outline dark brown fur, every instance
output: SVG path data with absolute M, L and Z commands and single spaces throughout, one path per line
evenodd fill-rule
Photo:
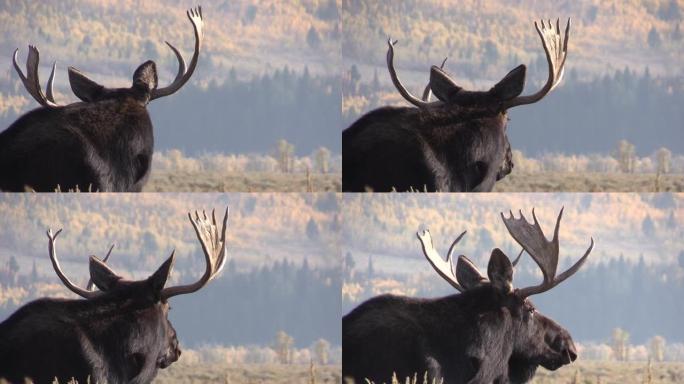
M 25 190 L 46 191 L 77 189 L 81 190 L 133 192 L 141 191 L 148 178 L 154 147 L 153 127 L 146 106 L 150 96 L 150 87 L 156 87 L 156 70 L 153 62 L 146 62 L 136 72 L 132 88 L 109 89 L 92 82 L 76 83 L 82 88 L 75 88 L 76 95 L 85 101 L 59 107 L 42 107 L 26 113 L 0 134 L 0 190 L 20 192 Z
M 480 192 L 491 191 L 495 183 L 510 173 L 513 166 L 510 145 L 506 133 L 507 116 L 504 102 L 513 99 L 523 91 L 525 77 L 525 66 L 518 66 L 487 92 L 468 91 L 456 86 L 438 67 L 433 67 L 430 86 L 442 103 L 416 108 L 382 107 L 365 114 L 342 133 L 343 171 L 343 192 L 359 192 L 370 190 L 378 192 L 415 190 L 422 191 Z
M 171 264 L 167 262 L 147 280 L 131 282 L 113 278 L 105 273 L 100 275 L 101 281 L 96 280 L 99 275 L 91 273 L 91 277 L 100 288 L 107 288 L 104 294 L 94 299 L 78 300 L 43 298 L 26 304 L 0 324 L 0 378 L 4 378 L 13 383 L 22 383 L 27 376 L 36 383 L 51 383 L 56 376 L 62 384 L 74 378 L 80 383 L 86 383 L 89 377 L 90 383 L 150 383 L 156 375 L 158 369 L 167 367 L 178 359 L 181 353 L 175 331 L 168 319 L 169 305 L 160 299 L 160 292 L 167 278 Z
M 427 372 L 428 382 L 444 380 L 444 384 L 481 383 L 525 383 L 531 379 L 539 365 L 554 370 L 576 359 L 576 352 L 572 339 L 567 331 L 550 319 L 538 312 L 530 301 L 520 297 L 516 291 L 509 291 L 512 275 L 510 260 L 501 252 L 494 250 L 487 275 L 493 281 L 459 294 L 436 299 L 424 299 L 385 295 L 373 298 L 361 304 L 342 319 L 343 351 L 343 376 L 353 378 L 356 383 L 363 383 L 366 378 L 376 383 L 389 382 L 394 372 L 401 381 L 416 374 L 420 377 Z

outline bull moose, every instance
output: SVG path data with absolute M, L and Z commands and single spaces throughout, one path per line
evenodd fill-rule
M 496 182 L 510 173 L 513 167 L 511 150 L 506 131 L 508 108 L 538 102 L 558 85 L 563 77 L 570 26 L 569 18 L 562 38 L 558 19 L 554 26 L 549 22 L 534 23 L 543 45 L 549 69 L 548 81 L 540 90 L 532 95 L 520 96 L 525 84 L 526 65 L 519 65 L 488 91 L 470 91 L 462 89 L 441 67 L 431 66 L 429 89 L 439 99 L 431 102 L 427 90 L 421 99 L 411 94 L 399 80 L 393 64 L 395 41 L 388 39 L 387 65 L 393 83 L 403 98 L 418 108 L 408 107 L 382 107 L 365 114 L 343 132 L 343 191 L 353 192 L 374 191 L 378 192 L 419 190 L 424 191 L 480 192 L 492 190 Z
M 535 261 L 543 273 L 543 282 L 536 286 L 512 289 L 513 265 L 505 254 L 498 248 L 491 251 L 486 278 L 466 256 L 459 256 L 454 274 L 452 255 L 456 245 L 465 232 L 453 242 L 445 262 L 434 248 L 429 231 L 425 230 L 418 233 L 425 257 L 441 277 L 461 293 L 437 299 L 424 299 L 385 295 L 369 299 L 343 317 L 343 376 L 362 384 L 366 378 L 378 383 L 389 381 L 394 372 L 401 379 L 410 376 L 427 374 L 429 382 L 450 384 L 469 383 L 525 383 L 533 377 L 538 366 L 554 370 L 575 360 L 577 353 L 571 337 L 567 330 L 537 311 L 528 297 L 550 290 L 578 271 L 586 260 L 594 246 L 593 238 L 585 254 L 571 268 L 557 275 L 559 247 L 558 236 L 562 210 L 557 219 L 553 239 L 548 242 L 533 211 L 534 224 L 529 224 L 522 214 L 520 218 L 501 216 L 509 233 Z
M 90 281 L 100 290 L 91 290 L 91 284 L 82 288 L 71 282 L 62 271 L 56 255 L 55 241 L 61 230 L 54 233 L 48 229 L 49 253 L 55 272 L 66 287 L 84 299 L 68 299 L 40 298 L 21 307 L 0 325 L 0 377 L 15 383 L 23 382 L 26 377 L 37 383 L 51 383 L 56 377 L 61 384 L 75 378 L 80 383 L 151 383 L 158 371 L 177 361 L 181 353 L 175 331 L 168 319 L 169 307 L 168 300 L 177 295 L 193 293 L 203 287 L 220 273 L 226 261 L 226 235 L 227 209 L 220 234 L 213 211 L 210 218 L 204 213 L 188 214 L 204 253 L 207 268 L 199 280 L 191 284 L 165 287 L 174 263 L 174 253 L 146 280 L 130 281 L 121 277 L 95 256 L 89 258 Z
M 178 74 L 168 87 L 159 88 L 155 61 L 147 61 L 138 67 L 133 74 L 133 85 L 129 88 L 107 88 L 91 80 L 73 66 L 68 69 L 69 80 L 72 91 L 82 101 L 60 106 L 55 102 L 53 91 L 55 68 L 54 64 L 44 94 L 41 88 L 38 76 L 39 52 L 36 47 L 30 46 L 24 75 L 17 62 L 18 49 L 14 51 L 13 64 L 26 90 L 42 106 L 23 115 L 0 134 L 0 190 L 11 191 L 23 191 L 27 189 L 38 191 L 52 191 L 59 189 L 91 190 L 121 192 L 136 192 L 141 191 L 149 176 L 154 146 L 152 122 L 146 107 L 150 101 L 175 93 L 190 79 L 197 65 L 203 33 L 203 19 L 201 7 L 187 11 L 187 15 L 193 27 L 195 39 L 194 52 L 188 69 L 178 49 L 167 42 L 179 62 Z

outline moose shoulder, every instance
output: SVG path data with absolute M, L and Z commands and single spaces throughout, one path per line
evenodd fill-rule
M 427 373 L 428 382 L 442 382 L 446 384 L 477 383 L 525 383 L 533 377 L 539 365 L 554 370 L 575 360 L 577 353 L 569 332 L 549 318 L 538 312 L 528 297 L 550 290 L 576 272 L 582 266 L 593 248 L 593 240 L 582 258 L 566 271 L 556 276 L 558 261 L 558 232 L 562 210 L 557 219 L 553 240 L 547 241 L 532 211 L 535 224 L 530 224 L 521 215 L 520 219 L 502 217 L 510 234 L 537 263 L 544 275 L 544 281 L 536 286 L 512 289 L 513 268 L 522 254 L 512 263 L 498 247 L 491 252 L 486 276 L 481 273 L 467 257 L 460 255 L 454 273 L 452 256 L 456 245 L 465 232 L 454 241 L 445 260 L 435 251 L 429 231 L 418 233 L 426 258 L 440 276 L 461 293 L 441 298 L 425 299 L 386 295 L 375 297 L 361 304 L 343 318 L 343 376 L 361 384 L 367 379 L 376 382 L 387 382 L 395 372 L 399 380 Z
M 167 43 L 178 59 L 179 67 L 175 80 L 168 87 L 158 88 L 157 68 L 153 61 L 148 61 L 139 66 L 133 74 L 133 82 L 130 88 L 107 88 L 91 80 L 75 68 L 70 67 L 68 71 L 72 91 L 82 101 L 62 106 L 55 102 L 52 90 L 55 72 L 54 64 L 45 93 L 41 89 L 38 76 L 39 53 L 36 47 L 30 46 L 26 66 L 26 75 L 22 72 L 17 62 L 17 49 L 13 57 L 14 66 L 26 90 L 42 106 L 23 115 L 0 134 L 0 190 L 11 191 L 23 191 L 27 189 L 38 191 L 47 191 L 75 189 L 81 190 L 134 192 L 141 191 L 149 176 L 154 147 L 153 126 L 146 106 L 152 100 L 172 94 L 178 90 L 189 80 L 197 65 L 203 33 L 203 22 L 201 7 L 188 11 L 187 15 L 193 26 L 195 38 L 195 49 L 188 69 L 178 49 Z
M 343 132 L 343 191 L 360 192 L 367 190 L 380 192 L 413 190 L 466 192 L 491 191 L 495 183 L 510 173 L 513 167 L 511 150 L 506 131 L 508 108 L 537 102 L 558 85 L 563 76 L 570 25 L 569 20 L 562 38 L 558 20 L 555 25 L 541 21 L 541 28 L 535 21 L 535 26 L 543 44 L 549 68 L 549 77 L 543 88 L 533 95 L 521 96 L 525 83 L 526 67 L 521 65 L 511 71 L 498 83 L 488 91 L 468 91 L 461 88 L 441 67 L 431 66 L 429 86 L 421 99 L 411 94 L 398 79 L 393 63 L 395 42 L 388 40 L 387 64 L 393 83 L 402 97 L 417 107 L 382 107 L 364 115 Z M 433 102 L 429 100 L 430 91 L 439 99 Z
M 192 293 L 200 289 L 221 272 L 226 260 L 225 240 L 227 212 L 220 233 L 213 213 L 211 218 L 197 213 L 190 219 L 204 252 L 206 267 L 204 275 L 193 284 L 165 287 L 174 262 L 174 252 L 147 280 L 129 281 L 118 275 L 95 256 L 91 256 L 89 265 L 91 280 L 84 289 L 71 282 L 62 271 L 56 255 L 55 241 L 61 230 L 54 234 L 48 230 L 50 258 L 56 273 L 65 286 L 85 300 L 42 298 L 26 304 L 0 324 L 0 378 L 17 384 L 28 378 L 37 383 L 52 383 L 55 377 L 63 384 L 75 378 L 79 383 L 151 383 L 158 371 L 177 361 L 181 353 L 175 330 L 168 319 L 169 307 L 168 300 L 173 296 Z

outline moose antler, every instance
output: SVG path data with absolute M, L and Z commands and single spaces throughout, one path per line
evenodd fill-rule
M 449 249 L 446 260 L 441 257 L 434 247 L 429 230 L 425 230 L 416 234 L 421 243 L 424 255 L 439 275 L 457 290 L 463 292 L 482 282 L 488 280 L 477 269 L 472 262 L 464 256 L 460 255 L 455 269 L 457 273 L 454 273 L 453 258 L 455 247 L 467 232 L 465 231 L 458 236 L 453 242 Z
M 201 216 L 196 210 L 194 219 L 191 213 L 187 214 L 195 230 L 197 237 L 201 244 L 205 257 L 206 267 L 204 275 L 196 282 L 191 284 L 165 288 L 161 291 L 161 296 L 164 300 L 177 295 L 192 293 L 202 288 L 211 280 L 217 276 L 225 265 L 227 252 L 225 238 L 228 214 L 228 208 L 226 208 L 223 224 L 220 237 L 216 221 L 215 213 L 212 209 L 211 219 L 207 217 L 206 212 L 203 211 Z
M 416 106 L 420 108 L 427 108 L 429 107 L 443 104 L 441 101 L 429 102 L 420 99 L 410 93 L 404 86 L 398 78 L 393 62 L 394 52 L 394 46 L 398 41 L 393 41 L 390 37 L 387 42 L 388 43 L 387 62 L 388 69 L 393 83 L 399 92 L 407 101 Z M 425 98 L 425 91 L 424 96 Z
M 46 90 L 47 95 L 43 93 L 39 83 L 38 69 L 39 61 L 39 50 L 34 46 L 29 44 L 29 51 L 26 64 L 26 76 L 21 70 L 17 61 L 17 57 L 19 49 L 15 49 L 13 56 L 13 64 L 24 86 L 31 96 L 41 105 L 45 107 L 57 107 L 60 106 L 54 102 L 53 87 L 56 66 L 56 62 L 54 63 L 47 83 Z
M 558 263 L 559 249 L 559 243 L 558 239 L 559 227 L 563 212 L 563 207 L 558 216 L 555 227 L 552 241 L 547 240 L 539 224 L 533 208 L 532 213 L 534 223 L 529 223 L 520 210 L 520 218 L 516 219 L 511 211 L 508 218 L 501 212 L 502 219 L 509 233 L 523 248 L 533 259 L 542 271 L 543 275 L 543 282 L 536 286 L 522 288 L 518 290 L 521 296 L 525 297 L 547 291 L 559 284 L 566 279 L 576 273 L 586 260 L 593 248 L 594 244 L 593 236 L 591 239 L 591 244 L 581 259 L 580 259 L 569 269 L 557 276 L 556 275 Z
M 195 43 L 194 52 L 189 67 L 186 72 L 186 64 L 180 52 L 171 44 L 167 41 L 165 42 L 175 54 L 179 64 L 177 75 L 171 84 L 167 87 L 154 89 L 151 92 L 150 100 L 170 95 L 179 90 L 191 77 L 197 65 L 201 44 L 203 37 L 203 18 L 201 5 L 196 8 L 187 10 L 187 16 L 193 26 L 195 39 Z
M 62 232 L 62 228 L 53 234 L 52 230 L 48 228 L 47 234 L 49 241 L 49 246 L 48 244 L 50 258 L 54 269 L 59 278 L 68 289 L 80 296 L 87 299 L 95 298 L 102 293 L 98 291 L 92 291 L 88 289 L 84 289 L 71 282 L 62 271 L 56 255 L 55 245 L 56 237 Z
M 539 91 L 534 94 L 526 96 L 519 96 L 503 104 L 505 109 L 516 106 L 534 103 L 540 100 L 560 83 L 564 73 L 564 67 L 567 55 L 567 47 L 571 22 L 570 18 L 568 18 L 564 39 L 561 35 L 559 19 L 557 19 L 555 29 L 549 19 L 548 24 L 541 20 L 541 29 L 535 20 L 535 27 L 542 41 L 548 64 L 549 74 L 547 82 Z

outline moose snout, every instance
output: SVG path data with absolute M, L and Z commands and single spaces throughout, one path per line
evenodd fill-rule
M 162 369 L 166 368 L 175 362 L 178 361 L 182 352 L 176 340 L 169 348 L 168 348 L 166 352 L 157 359 L 157 366 Z
M 577 358 L 577 352 L 576 348 L 572 339 L 566 335 L 561 334 L 557 336 L 553 343 L 553 349 L 559 352 L 561 356 L 561 361 L 563 365 L 573 363 Z
M 568 345 L 565 351 L 565 355 L 569 358 L 569 361 L 567 361 L 567 364 L 574 362 L 577 358 L 577 352 L 573 342 L 570 340 Z
M 173 349 L 172 354 L 172 358 L 173 362 L 177 361 L 180 358 L 182 351 L 178 343 L 176 343 Z

